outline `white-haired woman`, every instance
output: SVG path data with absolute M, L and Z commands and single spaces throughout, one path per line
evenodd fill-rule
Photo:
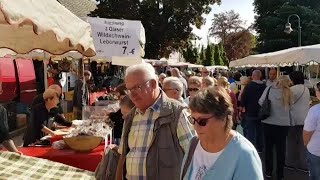
M 190 145 L 189 149 L 186 153 L 185 158 L 182 164 L 181 179 L 186 180 L 238 180 L 263 180 L 262 166 L 260 158 L 254 146 L 245 138 L 237 132 L 231 129 L 233 123 L 232 119 L 233 107 L 229 94 L 223 87 L 211 87 L 200 91 L 193 97 L 189 105 L 191 112 L 189 123 L 193 124 L 198 136 L 192 139 Z
M 275 146 L 276 151 L 275 151 L 277 159 L 277 167 L 276 172 L 278 180 L 282 180 L 284 177 L 283 170 L 285 161 L 286 151 L 286 140 L 288 129 L 290 125 L 290 118 L 289 114 L 290 112 L 290 108 L 293 102 L 293 94 L 289 87 L 293 84 L 292 83 L 288 76 L 280 76 L 277 80 L 275 84 L 266 88 L 261 97 L 258 104 L 262 105 L 265 99 L 269 99 L 271 103 L 271 113 L 269 117 L 264 120 L 262 120 L 264 136 L 265 160 L 265 176 L 269 178 L 272 176 L 273 168 L 273 147 Z

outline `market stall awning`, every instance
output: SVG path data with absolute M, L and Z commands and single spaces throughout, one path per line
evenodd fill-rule
M 0 57 L 11 56 L 15 58 L 19 58 L 32 59 L 40 60 L 49 59 L 49 58 L 53 60 L 60 60 L 64 58 L 66 58 L 79 59 L 83 57 L 78 51 L 70 51 L 65 53 L 61 55 L 53 55 L 44 51 L 45 50 L 37 49 L 33 50 L 30 52 L 26 54 L 19 54 L 15 52 L 10 49 L 5 48 L 1 48 L 0 51 Z
M 58 2 L 59 2 L 74 14 L 80 18 L 86 18 L 88 14 L 92 11 L 93 11 L 97 8 L 96 3 L 96 1 L 92 0 L 58 0 Z
M 291 66 L 295 64 L 299 64 L 320 63 L 320 44 L 315 45 L 305 46 L 300 47 L 296 47 L 283 50 L 269 53 L 254 55 L 249 56 L 238 60 L 232 61 L 230 62 L 229 66 L 232 67 L 261 67 L 284 66 Z
M 90 57 L 95 55 L 95 51 L 91 34 L 90 24 L 82 20 L 72 13 L 61 4 L 55 0 L 21 0 L 17 1 L 9 0 L 0 0 L 0 48 L 8 48 L 20 54 L 27 53 L 35 49 L 42 49 L 52 54 L 59 55 L 69 51 L 77 51 L 85 56 Z

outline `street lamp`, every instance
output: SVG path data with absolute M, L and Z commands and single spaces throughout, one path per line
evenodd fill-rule
M 289 21 L 292 16 L 293 16 L 297 17 L 298 21 L 298 46 L 301 46 L 301 31 L 300 18 L 297 14 L 293 14 L 289 16 L 287 20 L 287 23 L 285 24 L 285 28 L 284 32 L 288 34 L 290 34 L 293 30 L 291 26 L 291 23 Z

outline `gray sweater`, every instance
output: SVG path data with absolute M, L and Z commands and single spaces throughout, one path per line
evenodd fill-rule
M 291 125 L 290 121 L 289 110 L 291 108 L 285 108 L 283 104 L 281 99 L 282 97 L 282 90 L 278 88 L 273 85 L 266 88 L 263 93 L 259 100 L 259 104 L 262 105 L 266 97 L 267 92 L 270 87 L 271 87 L 268 98 L 271 102 L 271 115 L 266 119 L 262 121 L 264 123 L 273 125 L 284 126 L 289 126 Z
M 310 105 L 310 93 L 308 88 L 301 84 L 293 86 L 290 88 L 293 93 L 294 97 L 294 103 L 291 108 L 290 110 L 290 114 L 293 125 L 293 126 L 298 125 L 304 125 L 304 121 L 308 113 Z

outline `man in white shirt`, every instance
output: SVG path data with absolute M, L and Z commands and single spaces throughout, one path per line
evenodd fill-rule
M 276 81 L 277 75 L 277 70 L 275 69 L 270 69 L 269 72 L 269 77 L 267 81 L 266 82 L 266 86 L 270 86 Z

